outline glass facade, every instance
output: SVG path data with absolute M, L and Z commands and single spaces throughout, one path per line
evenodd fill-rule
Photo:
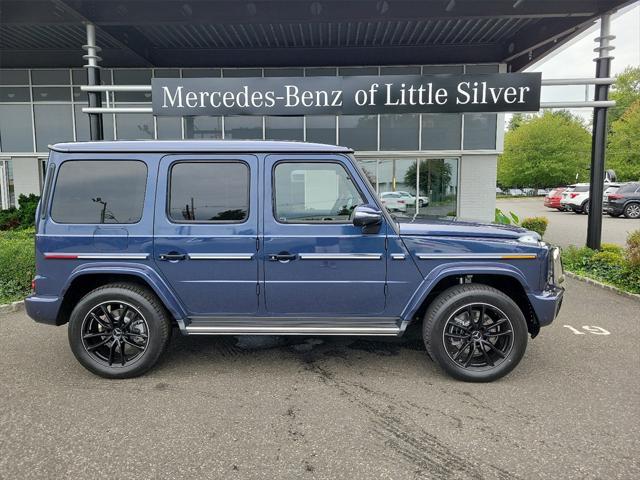
M 413 113 L 401 114 L 362 115 L 289 117 L 187 117 L 180 118 L 155 117 L 150 114 L 104 114 L 104 139 L 178 139 L 182 138 L 275 139 L 301 140 L 349 146 L 357 151 L 411 152 L 430 151 L 496 150 L 497 114 L 448 114 Z M 89 139 L 88 116 L 81 111 L 87 104 L 87 95 L 79 87 L 86 84 L 86 70 L 77 69 L 0 69 L 0 152 L 16 153 L 47 153 L 47 144 L 65 141 L 84 141 Z M 271 76 L 294 77 L 311 76 L 400 75 L 454 73 L 489 73 L 498 71 L 498 65 L 453 65 L 356 67 L 256 68 L 215 68 L 101 69 L 101 83 L 120 85 L 150 85 L 152 78 L 224 77 L 229 78 Z M 151 92 L 116 92 L 103 95 L 103 105 L 151 107 Z

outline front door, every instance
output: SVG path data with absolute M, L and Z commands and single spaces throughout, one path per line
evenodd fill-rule
M 353 208 L 359 204 L 373 203 L 373 198 L 351 163 L 344 156 L 306 155 L 268 155 L 265 160 L 264 249 L 264 277 L 266 309 L 272 315 L 347 316 L 368 315 L 382 313 L 385 308 L 385 279 L 386 275 L 385 224 L 376 233 L 363 233 L 362 227 L 353 226 L 350 216 Z
M 226 314 L 254 314 L 258 308 L 257 282 L 258 278 L 257 244 L 258 240 L 258 163 L 255 155 L 223 155 L 167 155 L 161 161 L 158 177 L 158 192 L 168 192 L 164 195 L 159 194 L 155 209 L 154 252 L 156 263 L 190 315 L 195 318 Z

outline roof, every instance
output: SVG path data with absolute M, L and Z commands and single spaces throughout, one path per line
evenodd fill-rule
M 339 153 L 350 153 L 354 151 L 346 147 L 325 144 L 289 141 L 247 140 L 168 140 L 164 141 L 154 140 L 141 140 L 137 141 L 114 141 L 74 142 L 60 143 L 50 146 L 51 150 L 70 153 L 79 152 L 161 152 L 166 153 L 177 152 L 181 153 L 190 152 L 257 152 L 261 153 L 312 152 Z
M 0 25 L 0 57 L 5 68 L 35 67 L 80 67 L 83 63 L 81 47 L 85 42 L 84 22 L 93 22 L 97 28 L 97 41 L 105 67 L 279 67 L 477 63 L 507 63 L 509 71 L 519 71 L 591 26 L 600 15 L 630 4 L 631 0 L 395 0 L 278 0 L 245 2 L 237 0 L 129 0 L 2 0 L 2 21 Z

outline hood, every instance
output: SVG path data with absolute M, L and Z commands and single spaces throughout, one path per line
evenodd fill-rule
M 470 237 L 516 239 L 526 234 L 538 235 L 521 227 L 508 225 L 484 223 L 465 221 L 428 218 L 405 219 L 401 218 L 395 218 L 398 222 L 401 235 L 418 235 L 441 236 Z

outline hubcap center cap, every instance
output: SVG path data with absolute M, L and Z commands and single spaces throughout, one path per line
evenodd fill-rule
M 475 331 L 474 333 L 473 331 L 472 338 L 475 342 L 476 341 L 480 340 L 482 337 L 482 332 L 478 331 Z

